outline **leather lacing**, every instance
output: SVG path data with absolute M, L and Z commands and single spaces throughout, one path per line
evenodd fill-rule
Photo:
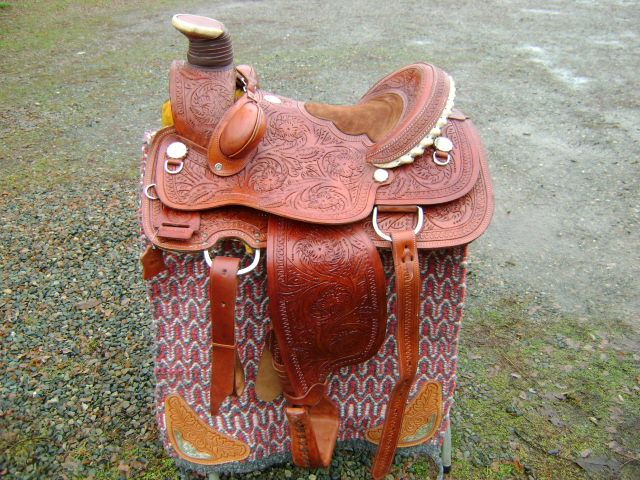
M 215 39 L 209 39 L 189 38 L 189 47 L 187 57 L 190 64 L 205 67 L 225 67 L 233 64 L 233 50 L 230 36 L 227 31 Z

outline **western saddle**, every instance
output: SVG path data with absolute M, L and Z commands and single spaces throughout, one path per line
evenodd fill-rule
M 271 328 L 255 388 L 260 398 L 268 401 L 284 393 L 294 463 L 306 467 L 329 467 L 340 426 L 338 410 L 326 393 L 327 378 L 339 368 L 364 362 L 376 354 L 386 334 L 387 304 L 385 276 L 377 249 L 391 249 L 394 260 L 399 374 L 389 402 L 372 471 L 374 480 L 385 477 L 393 460 L 418 361 L 420 282 L 417 251 L 467 244 L 487 229 L 494 205 L 484 150 L 471 120 L 453 107 L 455 88 L 451 77 L 437 67 L 423 63 L 411 64 L 381 79 L 353 106 L 337 106 L 297 101 L 262 90 L 254 68 L 234 64 L 230 35 L 219 21 L 192 15 L 175 15 L 172 24 L 189 39 L 188 62 L 173 61 L 170 71 L 170 101 L 164 109 L 170 125 L 153 135 L 143 179 L 141 205 L 143 230 L 153 244 L 143 256 L 145 278 L 159 270 L 158 249 L 180 252 L 203 252 L 210 266 L 211 356 L 210 410 L 214 416 L 227 396 L 242 394 L 244 378 L 234 325 L 237 277 L 253 267 L 241 268 L 237 258 L 217 256 L 211 260 L 208 250 L 221 239 L 238 238 L 255 251 L 254 265 L 260 261 L 261 250 L 265 249 Z

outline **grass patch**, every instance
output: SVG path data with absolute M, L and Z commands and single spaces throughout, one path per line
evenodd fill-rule
M 172 459 L 165 456 L 159 450 L 151 448 L 128 444 L 126 444 L 123 448 L 119 459 L 109 468 L 98 471 L 95 478 L 98 480 L 115 480 L 123 478 L 135 478 L 141 480 L 163 480 L 180 479 L 179 472 Z
M 86 348 L 88 353 L 92 353 L 96 351 L 100 348 L 101 345 L 101 341 L 97 338 L 93 338 L 91 339 L 90 339 L 86 346 Z
M 17 435 L 11 438 L 7 437 L 5 441 L 0 441 L 0 448 L 8 458 L 12 458 L 15 465 L 19 467 L 30 465 L 37 449 L 37 447 L 47 442 L 47 438 L 29 436 Z
M 638 399 L 638 363 L 630 352 L 624 353 L 611 347 L 619 338 L 630 334 L 623 325 L 606 323 L 585 325 L 581 319 L 538 314 L 531 315 L 529 302 L 517 299 L 505 299 L 492 306 L 469 311 L 462 335 L 459 390 L 453 412 L 453 442 L 458 454 L 454 461 L 455 478 L 510 478 L 519 473 L 518 464 L 509 461 L 522 462 L 528 472 L 535 472 L 537 478 L 587 478 L 587 473 L 575 463 L 584 456 L 617 459 L 621 464 L 631 459 L 638 446 L 638 434 L 632 431 L 640 422 L 640 403 Z M 627 473 L 624 469 L 616 473 L 623 479 Z M 465 451 L 471 454 L 469 458 L 459 455 Z

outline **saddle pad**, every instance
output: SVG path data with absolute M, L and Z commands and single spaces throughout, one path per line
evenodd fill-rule
M 250 274 L 240 277 L 239 294 L 236 306 L 236 332 L 238 352 L 246 375 L 246 387 L 242 396 L 226 398 L 217 416 L 212 417 L 209 410 L 209 391 L 211 338 L 208 294 L 209 270 L 201 255 L 163 252 L 166 271 L 157 275 L 147 283 L 156 339 L 155 363 L 156 389 L 155 413 L 164 446 L 182 467 L 199 472 L 239 473 L 258 470 L 290 459 L 290 440 L 282 395 L 272 402 L 262 402 L 255 394 L 255 380 L 270 321 L 269 316 L 265 267 L 262 263 Z M 438 452 L 443 433 L 448 426 L 448 414 L 452 405 L 457 361 L 457 341 L 462 318 L 465 293 L 466 247 L 459 247 L 420 252 L 420 270 L 422 281 L 420 311 L 420 358 L 417 375 L 406 410 L 398 453 L 428 452 L 439 466 Z M 341 421 L 339 444 L 370 450 L 379 438 L 389 396 L 398 376 L 395 305 L 393 264 L 390 251 L 382 251 L 381 256 L 386 279 L 389 317 L 387 333 L 380 351 L 366 363 L 343 368 L 330 378 L 327 393 L 339 408 Z M 242 256 L 244 249 L 240 242 L 221 242 L 216 254 Z

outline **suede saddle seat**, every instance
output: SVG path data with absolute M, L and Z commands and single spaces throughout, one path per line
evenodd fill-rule
M 267 278 L 273 334 L 265 347 L 273 375 L 288 402 L 287 410 L 294 462 L 301 466 L 329 466 L 339 428 L 336 405 L 326 396 L 327 378 L 340 367 L 362 363 L 377 353 L 386 332 L 386 283 L 377 248 L 392 249 L 396 281 L 400 375 L 390 400 L 372 476 L 383 478 L 392 462 L 417 361 L 419 285 L 418 250 L 466 245 L 485 231 L 493 213 L 493 195 L 484 150 L 474 125 L 464 114 L 453 108 L 455 89 L 452 79 L 441 69 L 426 63 L 411 64 L 381 79 L 354 105 L 342 106 L 298 101 L 261 89 L 255 69 L 245 65 L 233 66 L 230 41 L 221 23 L 201 17 L 178 15 L 173 24 L 190 39 L 189 62 L 173 61 L 169 81 L 171 122 L 153 136 L 143 177 L 142 229 L 155 247 L 178 252 L 205 252 L 222 239 L 237 238 L 254 248 L 267 249 Z M 211 412 L 214 416 L 223 400 L 243 389 L 241 361 L 235 354 L 234 317 L 226 306 L 235 304 L 237 261 L 217 257 L 211 264 L 210 291 L 212 326 Z

